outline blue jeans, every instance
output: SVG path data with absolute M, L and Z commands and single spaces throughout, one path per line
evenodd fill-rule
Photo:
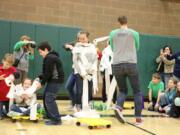
M 162 107 L 166 106 L 170 104 L 170 102 L 166 94 L 162 95 L 160 98 L 160 102 L 159 103 L 161 107 Z
M 44 107 L 48 118 L 49 118 L 54 121 L 58 121 L 57 122 L 61 120 L 61 116 L 59 112 L 58 107 L 55 101 L 57 96 L 58 91 L 60 87 L 60 84 L 58 83 L 47 83 L 47 84 L 44 91 L 43 100 Z
M 73 107 L 75 104 L 75 99 L 76 101 L 75 96 L 75 89 L 76 75 L 73 73 L 71 73 L 67 80 L 66 85 L 65 83 L 65 88 L 68 90 L 69 94 L 72 104 Z
M 125 63 L 120 64 L 112 65 L 113 76 L 114 74 L 117 82 L 117 83 L 120 92 L 118 97 L 117 98 L 117 106 L 121 108 L 123 108 L 124 102 L 126 98 L 128 93 L 127 84 L 127 79 L 128 77 L 131 86 L 133 90 L 135 106 L 135 116 L 137 117 L 141 117 L 142 107 L 142 95 L 140 90 L 139 79 L 137 67 L 137 64 Z
M 23 108 L 27 108 L 27 110 L 26 111 L 22 111 L 21 108 L 21 106 L 16 106 L 18 105 L 14 104 L 9 108 L 11 108 L 11 112 L 12 111 L 24 114 L 25 115 L 30 115 L 30 108 L 28 108 L 28 106 L 23 107 L 22 105 Z M 41 105 L 40 107 L 40 104 L 37 104 L 37 110 L 40 109 Z

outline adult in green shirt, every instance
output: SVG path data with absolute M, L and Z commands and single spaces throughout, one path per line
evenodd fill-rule
M 117 102 L 115 110 L 115 114 L 119 121 L 125 124 L 125 120 L 122 114 L 122 108 L 128 92 L 126 79 L 128 78 L 132 87 L 134 96 L 135 107 L 135 111 L 136 123 L 138 124 L 142 123 L 141 115 L 142 109 L 142 96 L 140 88 L 138 71 L 137 66 L 137 52 L 136 52 L 139 48 L 139 33 L 132 29 L 128 28 L 127 21 L 127 17 L 125 16 L 121 16 L 117 19 L 120 24 L 120 28 L 111 31 L 109 37 L 110 45 L 113 51 L 113 56 L 112 71 L 114 76 L 115 76 L 120 93 L 117 99 Z

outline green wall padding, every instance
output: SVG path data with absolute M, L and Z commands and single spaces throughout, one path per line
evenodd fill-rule
M 0 64 L 2 59 L 2 58 L 5 53 L 10 51 L 9 48 L 10 50 L 9 44 L 10 46 L 10 39 L 9 41 L 10 37 L 11 34 L 9 33 L 11 32 L 10 27 L 10 22 L 8 21 L 0 21 Z

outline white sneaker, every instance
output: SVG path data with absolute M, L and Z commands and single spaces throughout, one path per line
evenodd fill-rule
M 75 118 L 69 115 L 67 115 L 62 117 L 61 116 L 61 120 L 68 121 L 75 120 Z
M 12 117 L 16 116 L 20 116 L 24 114 L 13 111 L 9 111 L 11 112 L 8 112 L 7 116 Z

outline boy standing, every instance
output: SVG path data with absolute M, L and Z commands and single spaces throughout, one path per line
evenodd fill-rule
M 63 81 L 64 79 L 64 75 L 62 63 L 57 52 L 53 51 L 51 51 L 51 47 L 48 42 L 41 42 L 39 46 L 38 47 L 39 54 L 43 57 L 43 64 L 42 71 L 42 75 L 40 75 L 41 83 L 41 85 L 45 85 L 46 83 L 46 86 L 44 90 L 44 94 L 43 101 L 45 110 L 47 114 L 47 116 L 50 120 L 45 122 L 46 125 L 61 125 L 61 115 L 59 114 L 58 107 L 55 101 L 57 96 L 58 91 L 60 87 L 60 85 Z

